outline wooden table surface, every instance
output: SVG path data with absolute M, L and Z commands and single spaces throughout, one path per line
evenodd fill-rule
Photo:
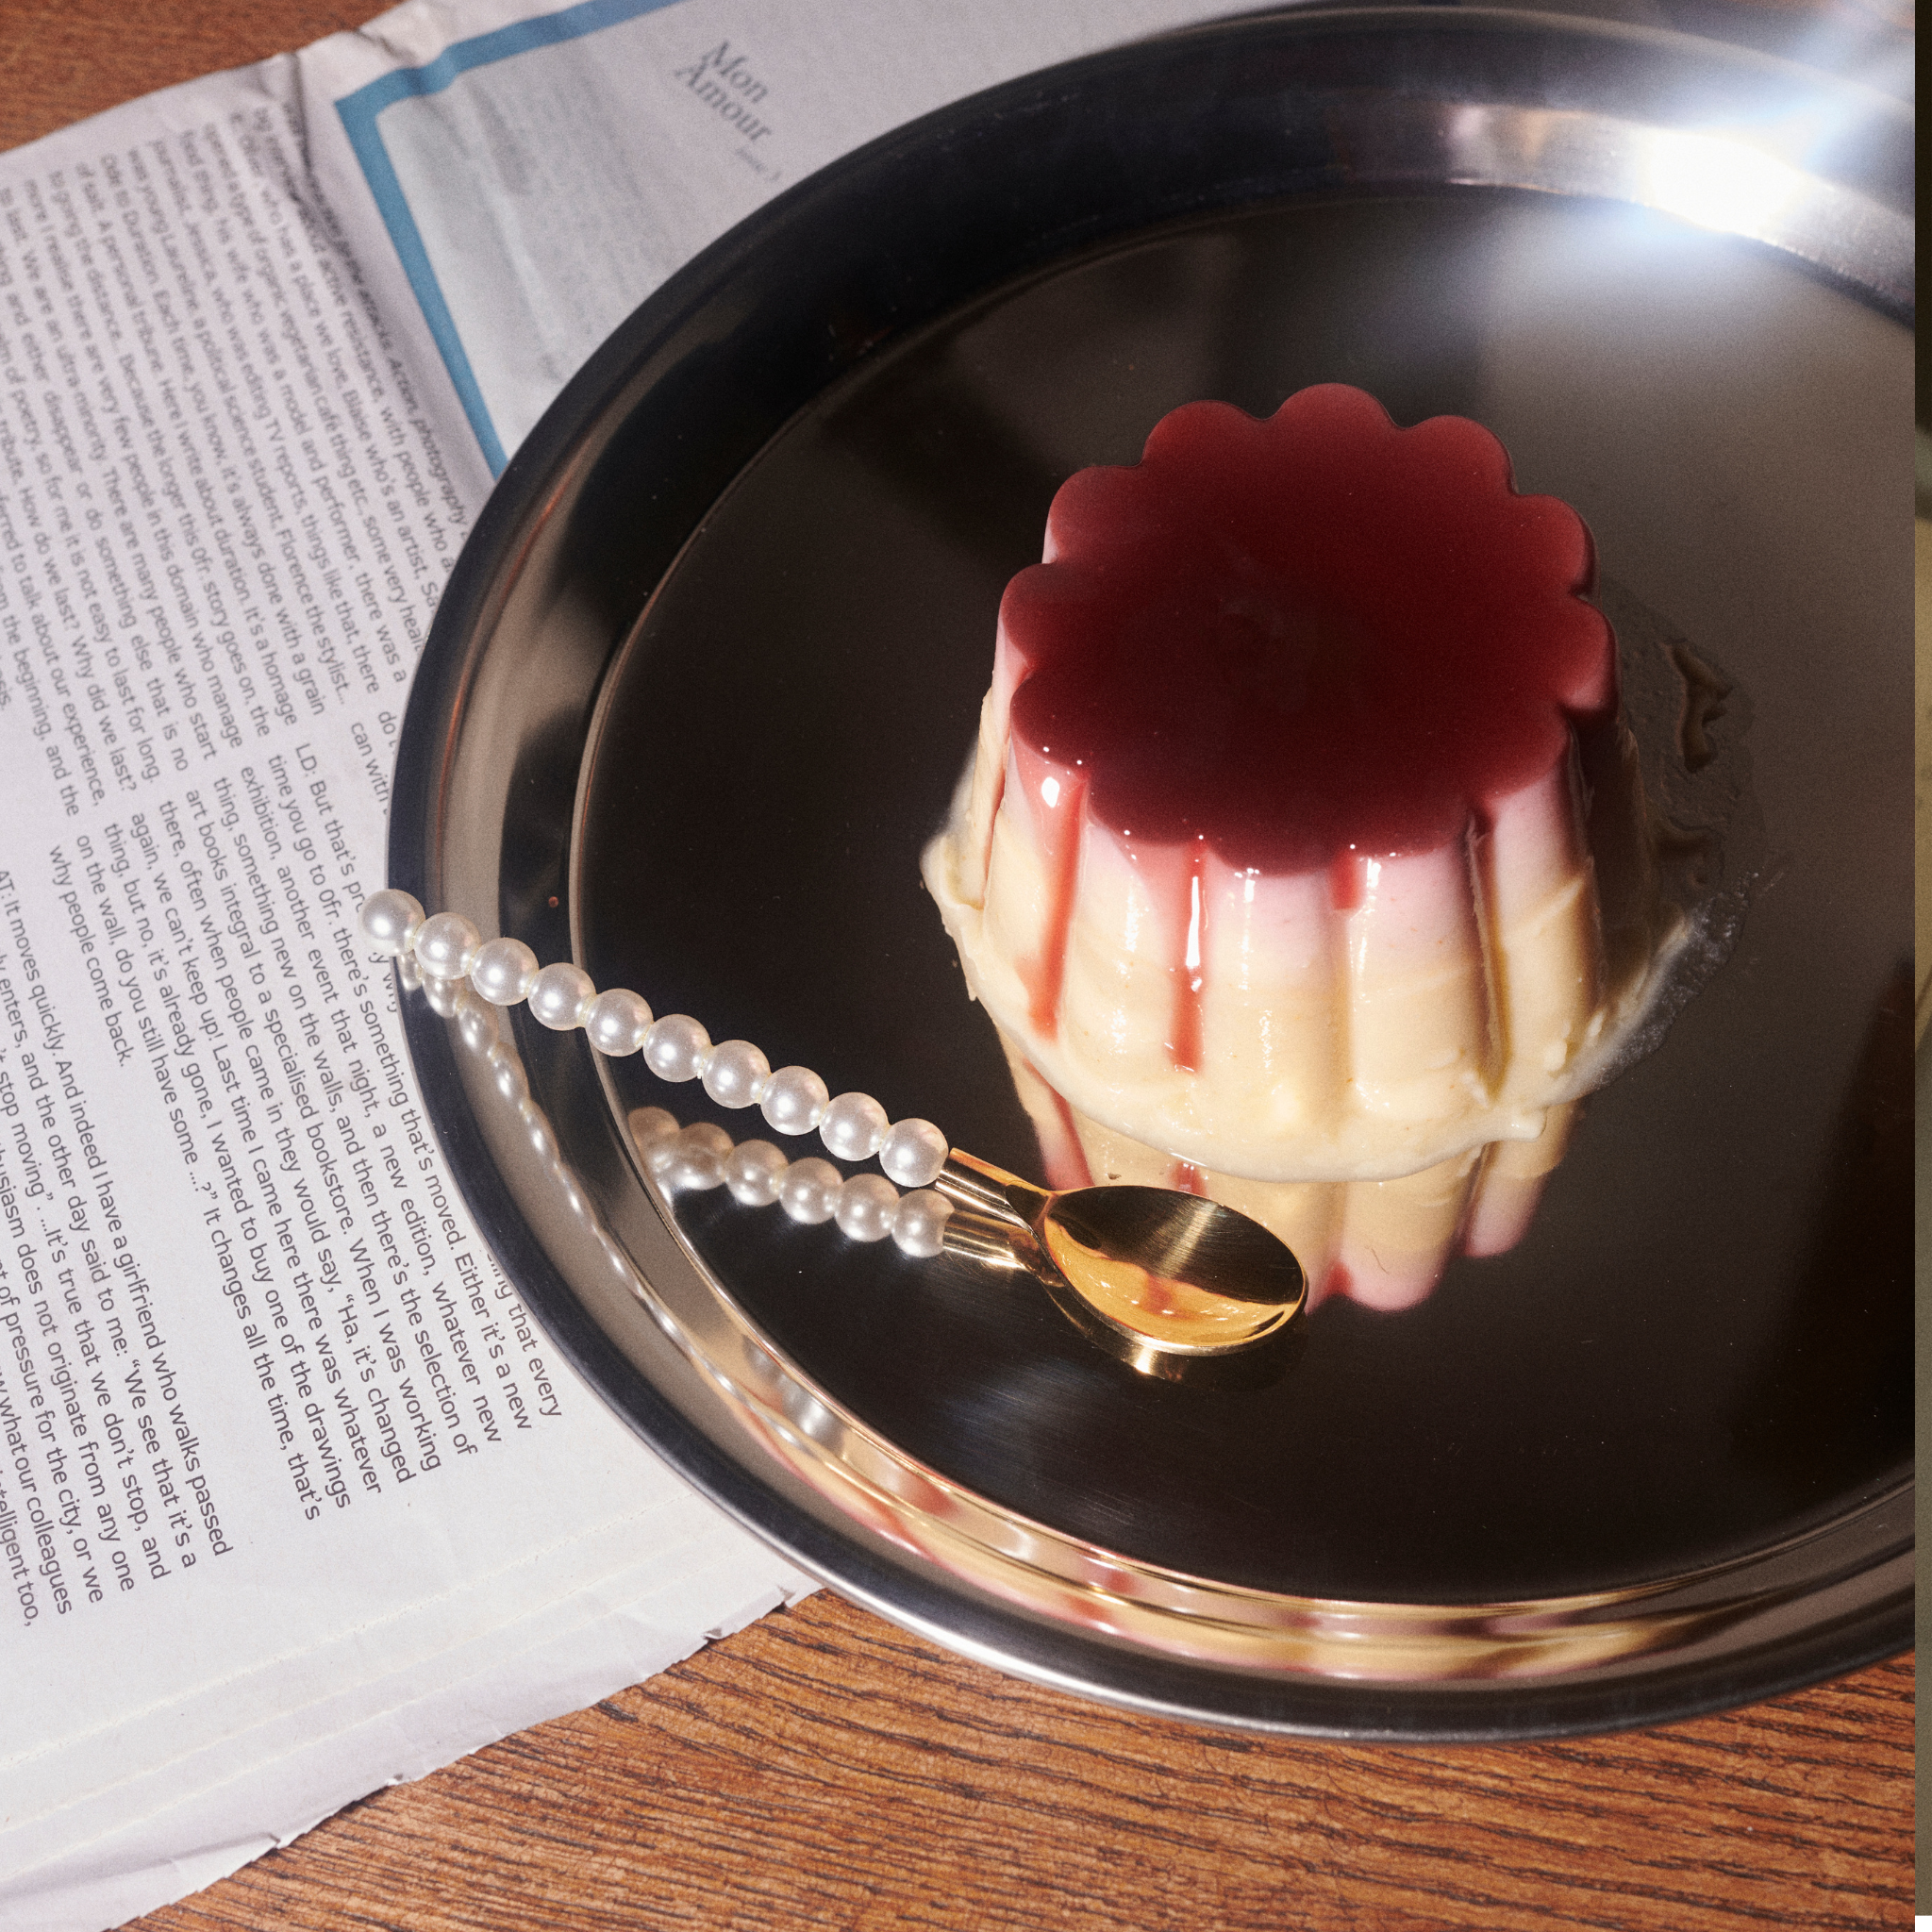
M 1267 1740 L 1118 1714 L 966 1664 L 823 1592 L 584 1712 L 524 1732 L 432 1776 L 356 1804 L 290 1848 L 138 1924 L 146 1932 L 269 1927 L 448 1932 L 673 1927 L 1146 1928 L 1432 1927 L 1557 1927 L 1900 1926 L 1912 1909 L 1912 1672 L 1908 1657 L 1740 1712 L 1617 1737 L 1495 1748 L 1369 1746 Z M 347 0 L 0 0 L 0 149 L 150 89 L 300 45 L 378 9 Z

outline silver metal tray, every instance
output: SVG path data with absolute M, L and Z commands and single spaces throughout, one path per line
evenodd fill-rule
M 1597 1096 L 1527 1238 L 1507 1256 L 1455 1262 L 1427 1302 L 1399 1316 L 1326 1303 L 1291 1374 L 1269 1390 L 1217 1392 L 1147 1383 L 1088 1347 L 1042 1296 L 954 1258 L 920 1263 L 709 1194 L 656 1195 L 624 1128 L 641 1103 L 699 1117 L 704 1097 L 515 1019 L 405 1001 L 410 1043 L 441 1141 L 503 1263 L 575 1363 L 651 1444 L 722 1505 L 844 1593 L 969 1654 L 1043 1681 L 1154 1710 L 1271 1728 L 1390 1738 L 1531 1735 L 1650 1722 L 1785 1689 L 1906 1645 L 1910 1607 L 1909 117 L 1896 104 L 1771 59 L 1684 38 L 1553 18 L 1429 10 L 1289 15 L 1182 34 L 1014 83 L 894 134 L 789 192 L 673 278 L 594 357 L 512 461 L 456 571 L 412 692 L 396 780 L 391 881 L 732 1035 L 941 1124 L 957 1142 L 1022 1172 L 1040 1160 L 990 1024 L 970 1002 L 915 863 L 969 746 L 1004 581 L 1036 558 L 1047 499 L 1074 467 L 1131 459 L 1160 413 L 1199 395 L 1266 411 L 1307 382 L 1357 382 L 1405 421 L 1454 410 L 1499 431 L 1525 489 L 1563 494 L 1591 522 L 1606 575 L 1648 636 L 1681 635 L 1735 687 L 1719 725 L 1762 848 L 1737 947 L 1654 1054 Z

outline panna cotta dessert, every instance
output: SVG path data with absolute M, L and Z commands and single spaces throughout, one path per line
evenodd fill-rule
M 1331 384 L 1299 392 L 1266 421 L 1217 402 L 1188 404 L 1156 425 L 1140 464 L 1078 472 L 1053 500 L 1042 559 L 1008 586 L 974 757 L 923 868 L 976 996 L 996 1022 L 1037 1124 L 1092 1177 L 1192 1184 L 1289 1232 L 1268 1188 L 1387 1182 L 1364 1253 L 1496 1252 L 1520 1235 L 1580 1096 L 1599 1082 L 1653 993 L 1675 913 L 1661 899 L 1635 747 L 1620 716 L 1615 638 L 1592 604 L 1593 547 L 1582 519 L 1557 498 L 1518 494 L 1503 445 L 1477 423 L 1444 416 L 1401 430 L 1367 393 Z M 1348 1261 L 1337 1196 L 1296 1194 L 1311 1280 Z M 1380 1299 L 1413 1300 L 1420 1259 Z

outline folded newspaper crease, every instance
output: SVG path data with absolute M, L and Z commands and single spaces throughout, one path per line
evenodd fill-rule
M 94 1932 L 208 1883 L 358 1796 L 652 1674 L 810 1585 L 660 1468 L 556 1357 L 475 1231 L 425 1124 L 402 1045 L 391 982 L 354 939 L 354 908 L 382 879 L 390 764 L 410 675 L 441 589 L 496 471 L 595 342 L 670 272 L 780 188 L 896 123 L 1020 72 L 1220 10 L 1185 0 L 994 0 L 885 10 L 850 0 L 596 0 L 558 10 L 509 0 L 413 0 L 356 34 L 153 95 L 0 158 L 0 1667 L 10 1692 L 0 1744 L 0 1921 L 24 1931 Z

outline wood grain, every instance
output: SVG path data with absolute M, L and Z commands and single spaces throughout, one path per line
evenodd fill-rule
M 956 1932 L 1278 1932 L 1294 1927 L 1619 1928 L 1871 1927 L 1907 1924 L 1912 1878 L 1912 1674 L 1908 1658 L 1752 1708 L 1640 1734 L 1504 1747 L 1375 1747 L 1256 1738 L 1121 1714 L 1001 1677 L 821 1594 L 591 1709 L 509 1739 L 417 1784 L 381 1793 L 194 1899 L 139 1921 L 142 1932 L 380 1926 L 398 1932 L 599 1932 L 927 1927 Z
M 360 25 L 386 8 L 366 0 L 0 0 L 0 151 L 147 92 L 303 46 L 330 33 Z
M 1284 1932 L 1284 1928 L 1556 1928 L 1877 1927 L 1906 1924 L 1912 1891 L 1911 1668 L 1908 1658 L 1740 1712 L 1629 1736 L 1501 1748 L 1370 1747 L 1262 1740 L 1125 1716 L 996 1676 L 821 1594 L 595 1707 L 516 1736 L 431 1777 L 356 1804 L 300 1841 L 189 1900 L 138 1922 L 142 1932 L 334 1932 L 366 1926 L 396 1932 L 758 1932 L 793 1926 L 1055 1932 Z M 374 17 L 363 0 L 0 0 L 0 147 L 10 146 L 147 90 L 268 56 Z

